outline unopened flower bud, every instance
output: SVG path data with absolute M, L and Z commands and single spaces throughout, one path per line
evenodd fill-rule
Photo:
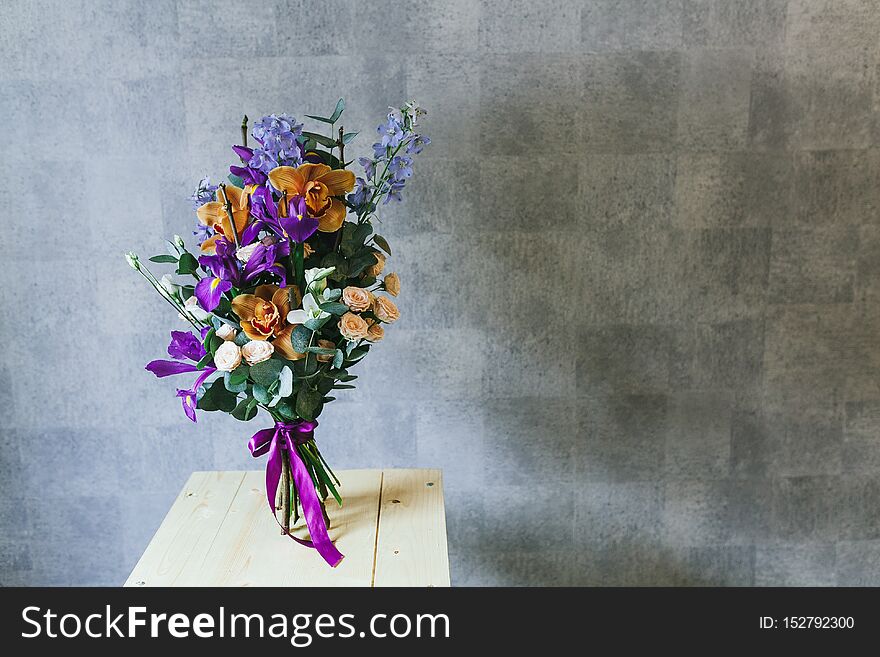
M 137 254 L 131 251 L 127 253 L 126 252 L 125 257 L 128 263 L 133 269 L 138 270 L 140 269 L 139 260 Z

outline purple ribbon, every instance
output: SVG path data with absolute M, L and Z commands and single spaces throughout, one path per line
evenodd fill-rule
M 320 502 L 310 475 L 296 447 L 313 439 L 313 433 L 318 422 L 302 420 L 291 424 L 276 422 L 274 429 L 266 429 L 259 431 L 252 436 L 248 444 L 252 456 L 258 457 L 268 453 L 269 457 L 266 469 L 266 489 L 268 502 L 277 523 L 275 512 L 275 502 L 282 471 L 282 453 L 287 450 L 294 482 L 297 489 L 311 540 L 304 540 L 288 534 L 292 539 L 305 546 L 315 548 L 325 561 L 332 567 L 337 566 L 344 557 L 336 548 L 329 537 Z

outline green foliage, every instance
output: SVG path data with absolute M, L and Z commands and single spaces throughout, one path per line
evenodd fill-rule
M 241 188 L 245 186 L 243 179 L 239 176 L 234 174 L 229 174 L 228 179 L 232 185 Z
M 325 302 L 319 306 L 321 310 L 339 316 L 343 315 L 349 311 L 349 308 L 344 304 L 336 302 Z
M 276 382 L 285 366 L 283 361 L 275 358 L 271 358 L 251 366 L 249 372 L 251 378 L 255 383 L 267 389 Z
M 307 117 L 324 123 L 333 124 L 338 120 L 345 108 L 345 104 L 344 99 L 340 98 L 337 102 L 334 111 L 330 117 L 324 117 L 312 115 L 306 115 Z
M 348 133 L 344 133 L 342 139 L 343 144 L 346 145 L 350 143 L 360 132 L 350 132 Z
M 341 349 L 336 349 L 334 353 L 334 358 L 332 362 L 333 369 L 337 369 L 341 367 L 344 359 L 344 354 Z
M 326 147 L 331 148 L 336 147 L 336 140 L 321 134 L 317 133 L 309 132 L 305 131 L 301 133 L 309 139 L 314 141 Z
M 232 372 L 224 372 L 224 383 L 227 390 L 236 394 L 247 391 L 249 369 L 248 365 L 243 363 Z
M 232 412 L 231 415 L 236 419 L 243 421 L 248 421 L 254 418 L 258 412 L 256 399 L 252 397 L 240 401 Z
M 315 389 L 304 386 L 297 392 L 296 403 L 296 411 L 299 417 L 308 420 L 314 420 L 320 412 L 323 403 L 322 400 L 323 395 Z
M 313 331 L 301 325 L 296 327 L 295 327 L 291 334 L 291 343 L 294 350 L 298 353 L 305 353 L 312 336 Z
M 178 257 L 176 256 L 163 254 L 150 257 L 149 259 L 151 262 L 163 264 L 178 263 Z
M 222 411 L 230 413 L 237 407 L 237 398 L 235 394 L 228 391 L 225 386 L 223 378 L 218 378 L 208 387 L 203 395 L 198 399 L 197 408 L 206 411 Z
M 391 248 L 385 238 L 378 234 L 373 236 L 373 242 L 390 256 L 392 253 Z
M 176 274 L 181 275 L 189 275 L 197 272 L 199 265 L 197 259 L 191 254 L 185 251 L 180 257 Z

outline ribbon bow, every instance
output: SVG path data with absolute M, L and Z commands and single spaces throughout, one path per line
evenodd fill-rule
M 269 457 L 266 469 L 266 488 L 268 503 L 275 518 L 275 502 L 282 469 L 282 453 L 286 450 L 288 454 L 293 477 L 300 499 L 311 540 L 304 540 L 288 534 L 292 539 L 305 546 L 315 548 L 330 566 L 335 567 L 342 561 L 343 556 L 336 548 L 329 537 L 318 497 L 310 475 L 295 446 L 313 440 L 313 433 L 318 422 L 302 420 L 291 424 L 276 422 L 274 429 L 260 430 L 252 436 L 248 444 L 252 456 L 258 457 L 268 453 Z

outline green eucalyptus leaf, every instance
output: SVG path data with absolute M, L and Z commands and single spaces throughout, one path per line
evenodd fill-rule
M 344 384 L 337 384 L 333 386 L 333 389 L 338 389 L 336 390 L 345 389 L 355 389 L 356 386 L 352 385 Z
M 305 115 L 306 117 L 325 123 L 331 124 L 334 122 L 330 118 L 313 115 Z M 302 135 L 308 135 L 311 133 L 303 132 Z
M 250 376 L 256 385 L 258 384 L 268 390 L 278 379 L 285 366 L 283 361 L 275 358 L 270 358 L 268 360 L 252 365 L 249 372 Z
M 342 293 L 342 289 L 338 288 L 334 288 L 327 291 L 325 291 L 324 298 L 328 301 L 335 301 L 340 298 Z
M 364 251 L 351 258 L 349 265 L 349 276 L 354 277 L 358 276 L 368 268 L 376 264 L 376 259 L 373 251 Z
M 293 371 L 286 365 L 281 371 L 279 378 L 278 395 L 283 398 L 291 395 L 293 391 Z
M 287 420 L 292 420 L 297 417 L 294 405 L 294 400 L 290 398 L 282 398 L 273 408 Z
M 231 415 L 236 419 L 243 421 L 248 421 L 252 419 L 257 415 L 256 400 L 252 398 L 247 398 L 240 401 L 232 412 Z
M 308 352 L 323 355 L 335 355 L 336 350 L 332 348 L 316 347 L 308 347 Z
M 313 420 L 316 416 L 320 407 L 322 397 L 321 393 L 314 389 L 307 387 L 303 387 L 298 393 L 296 399 L 296 411 L 299 416 L 307 420 Z
M 250 368 L 246 363 L 242 363 L 233 372 L 229 373 L 230 375 L 230 379 L 234 385 L 236 385 L 243 382 L 247 382 L 248 377 Z
M 359 133 L 360 132 L 351 132 L 343 134 L 342 140 L 345 145 L 349 144 Z
M 374 234 L 373 239 L 374 243 L 389 255 L 393 254 L 392 253 L 391 248 L 385 238 L 378 234 Z
M 334 302 L 325 302 L 319 306 L 321 310 L 331 313 L 331 314 L 340 316 L 345 314 L 349 312 L 349 308 L 345 304 Z
M 332 148 L 336 146 L 336 141 L 329 137 L 322 135 L 318 133 L 307 132 L 303 132 L 308 138 L 314 140 L 319 144 L 329 148 Z
M 209 411 L 215 411 L 219 410 L 230 413 L 234 410 L 237 404 L 237 396 L 226 389 L 222 378 L 218 378 L 208 387 L 203 395 L 198 401 L 197 407 L 202 410 Z
M 241 188 L 245 187 L 244 180 L 240 176 L 233 174 L 228 174 L 228 180 L 235 186 Z
M 331 123 L 334 123 L 338 120 L 345 108 L 345 102 L 343 98 L 340 98 L 337 103 L 333 112 L 330 118 Z
M 198 269 L 199 265 L 197 259 L 191 254 L 187 252 L 181 254 L 178 264 L 177 273 L 179 275 L 187 275 L 194 274 Z
M 223 378 L 224 384 L 227 391 L 237 394 L 246 391 L 247 387 L 247 380 L 233 381 L 231 372 L 225 372 Z
M 254 399 L 260 403 L 264 404 L 268 404 L 272 398 L 265 386 L 255 383 L 252 390 Z
M 207 352 L 198 362 L 196 366 L 198 370 L 203 370 L 213 359 L 213 354 Z
M 151 256 L 149 259 L 151 262 L 163 264 L 178 263 L 178 257 L 170 255 L 163 255 Z
M 313 331 L 318 331 L 329 321 L 330 317 L 328 317 L 307 320 L 302 326 Z
M 337 369 L 341 367 L 344 359 L 344 354 L 341 349 L 336 349 L 334 353 L 334 358 L 332 362 L 332 367 Z
M 294 328 L 291 334 L 291 343 L 294 350 L 298 353 L 305 353 L 311 339 L 312 331 L 304 326 L 300 325 Z
M 352 240 L 359 245 L 363 245 L 369 236 L 372 234 L 373 230 L 372 226 L 368 221 L 357 226 L 352 235 Z

